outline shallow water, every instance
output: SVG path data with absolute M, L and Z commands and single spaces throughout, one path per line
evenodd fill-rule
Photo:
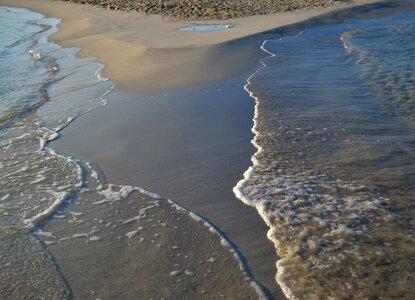
M 256 108 L 253 143 L 259 149 L 252 159 L 253 165 L 234 189 L 235 193 L 245 202 L 256 207 L 270 228 L 268 235 L 274 242 L 279 257 L 277 279 L 288 298 L 313 299 L 331 298 L 342 299 L 375 297 L 385 299 L 394 298 L 413 299 L 415 292 L 413 279 L 415 264 L 414 211 L 413 200 L 415 196 L 415 135 L 414 130 L 415 104 L 414 83 L 415 11 L 398 15 L 369 20 L 350 20 L 341 25 L 327 26 L 307 30 L 297 36 L 265 41 L 262 48 L 271 55 L 262 61 L 264 66 L 250 77 L 246 88 L 256 100 Z
M 105 99 L 99 96 L 112 89 L 113 84 L 97 77 L 95 73 L 102 67 L 89 59 L 74 59 L 77 49 L 63 49 L 56 45 L 47 41 L 47 37 L 54 32 L 59 21 L 55 19 L 49 19 L 40 14 L 17 8 L 0 7 L 0 27 L 2 31 L 0 38 L 0 65 L 2 76 L 0 83 L 0 232 L 0 260 L 2 266 L 6 266 L 7 271 L 0 274 L 0 295 L 7 298 L 18 298 L 41 295 L 49 299 L 68 298 L 69 290 L 44 245 L 31 234 L 31 230 L 53 214 L 60 206 L 71 198 L 83 185 L 83 169 L 79 163 L 73 159 L 59 155 L 47 147 L 48 143 L 57 138 L 61 129 L 67 126 L 77 117 L 102 106 Z M 40 55 L 33 57 L 29 51 Z M 68 102 L 68 96 L 73 101 Z
M 197 25 L 179 28 L 179 30 L 184 31 L 196 31 L 198 32 L 203 31 L 222 30 L 228 29 L 232 27 L 230 24 L 212 24 L 208 25 Z
M 173 202 L 167 201 L 155 194 L 134 186 L 118 186 L 107 183 L 104 175 L 95 164 L 56 153 L 49 144 L 59 138 L 63 129 L 107 105 L 107 97 L 115 88 L 114 83 L 100 75 L 101 67 L 93 58 L 81 59 L 74 57 L 78 49 L 65 49 L 47 40 L 48 36 L 57 30 L 58 20 L 46 18 L 40 14 L 17 8 L 0 7 L 0 42 L 2 79 L 0 86 L 0 263 L 7 271 L 0 274 L 0 298 L 14 299 L 33 298 L 62 299 L 77 297 L 95 299 L 99 296 L 110 297 L 126 295 L 131 298 L 139 296 L 162 298 L 174 293 L 197 294 L 207 298 L 215 294 L 228 293 L 225 281 L 220 290 L 216 290 L 218 278 L 223 278 L 225 272 L 242 294 L 248 290 L 249 298 L 263 295 L 263 290 L 249 275 L 243 260 L 226 238 L 207 221 Z M 195 231 L 200 231 L 207 235 L 200 242 L 212 243 L 210 250 L 201 251 L 199 258 L 210 257 L 227 257 L 229 270 L 223 272 L 219 263 L 216 271 L 201 265 L 193 272 L 182 269 L 170 256 L 180 256 L 172 244 L 179 235 L 182 242 L 190 245 L 202 235 L 188 232 L 189 226 L 179 226 L 172 221 L 183 217 L 184 224 L 191 223 Z M 147 278 L 144 263 L 151 263 L 152 269 L 163 273 L 165 284 L 161 290 L 155 281 Z M 112 262 L 121 264 L 125 268 L 112 268 L 104 262 L 116 253 L 118 258 Z M 199 264 L 198 257 L 191 255 L 192 259 L 183 258 L 183 265 L 192 266 Z M 150 251 L 153 259 L 136 259 L 133 255 L 140 255 L 141 251 Z M 141 275 L 146 281 L 142 286 L 133 281 L 138 275 L 135 269 L 141 270 Z M 102 264 L 96 267 L 95 256 L 100 257 Z M 142 230 L 146 231 L 146 241 L 138 232 Z M 154 231 L 154 227 L 166 227 L 164 231 Z M 103 219 L 111 219 L 113 224 L 104 223 Z M 158 260 L 158 255 L 165 256 L 165 260 Z M 149 210 L 156 210 L 147 218 Z M 80 257 L 85 259 L 85 263 L 79 262 Z M 163 219 L 171 222 L 161 224 Z M 84 272 L 85 265 L 90 272 Z M 135 248 L 128 249 L 133 243 Z

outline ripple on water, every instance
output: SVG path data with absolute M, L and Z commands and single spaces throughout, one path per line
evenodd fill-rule
M 363 299 L 368 297 L 412 299 L 415 295 L 413 281 L 415 260 L 415 232 L 413 199 L 415 195 L 415 150 L 413 124 L 415 99 L 413 89 L 415 60 L 413 55 L 415 26 L 415 12 L 371 20 L 352 20 L 340 25 L 328 26 L 307 30 L 298 36 L 264 42 L 263 49 L 272 55 L 262 61 L 264 66 L 251 77 L 246 88 L 256 100 L 255 124 L 253 130 L 255 134 L 254 144 L 258 150 L 252 159 L 253 165 L 234 189 L 237 195 L 245 202 L 256 207 L 270 228 L 268 235 L 274 242 L 279 256 L 277 280 L 282 286 L 287 296 L 300 299 L 345 298 Z

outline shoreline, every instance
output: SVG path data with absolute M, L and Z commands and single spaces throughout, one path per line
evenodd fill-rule
M 250 80 L 264 68 L 268 67 L 265 61 L 278 55 L 278 52 L 269 50 L 265 46 L 267 42 L 274 42 L 279 39 L 265 39 L 260 49 L 267 55 L 260 60 L 261 65 L 247 80 L 247 84 L 243 87 L 249 95 L 255 100 L 255 110 L 253 120 L 254 124 L 252 130 L 254 137 L 251 142 L 255 146 L 256 150 L 255 154 L 252 157 L 252 165 L 244 172 L 243 177 L 234 188 L 234 192 L 241 201 L 250 206 L 256 207 L 258 212 L 266 223 L 271 228 L 268 233 L 268 237 L 275 245 L 276 250 L 281 242 L 275 237 L 277 232 L 281 232 L 272 222 L 274 216 L 264 208 L 267 204 L 257 203 L 254 197 L 250 198 L 249 193 L 245 193 L 244 189 L 244 185 L 248 182 L 250 178 L 255 176 L 257 172 L 254 167 L 261 164 L 257 156 L 261 155 L 261 152 L 267 153 L 269 152 L 264 152 L 264 147 L 258 142 L 261 138 L 259 129 L 258 128 L 258 120 L 261 115 L 258 108 L 262 100 L 249 88 L 254 83 Z M 285 256 L 277 262 L 277 269 L 276 280 L 288 299 L 297 299 L 303 290 L 299 289 L 300 292 L 295 293 L 285 281 L 288 273 L 292 272 L 287 267 Z M 380 22 L 376 19 L 388 16 L 393 16 L 396 14 L 402 14 L 406 12 L 411 12 L 415 11 L 415 3 L 410 3 L 407 1 L 402 1 L 406 3 L 401 7 L 397 2 L 399 9 L 391 12 L 389 5 L 385 5 L 385 10 L 380 9 L 380 13 L 370 14 L 367 19 L 375 18 L 375 21 Z M 348 18 L 347 21 L 351 20 L 356 22 L 356 19 L 361 18 L 361 15 L 357 18 Z M 407 287 L 402 293 L 410 290 Z M 272 176 L 265 171 L 266 176 Z M 358 277 L 352 276 L 356 278 L 362 278 L 362 276 Z M 303 285 L 294 285 L 298 287 Z M 405 6 L 405 4 L 409 4 L 409 6 Z M 264 166 L 263 161 L 261 166 Z M 264 131 L 262 133 L 264 136 Z M 362 289 L 365 290 L 366 287 Z
M 249 142 L 251 138 L 250 130 L 252 114 L 252 101 L 243 89 L 246 74 L 233 80 L 196 88 L 155 93 L 136 93 L 115 91 L 108 96 L 108 107 L 95 112 L 87 117 L 80 118 L 69 127 L 63 131 L 62 137 L 54 142 L 53 147 L 60 153 L 64 153 L 96 163 L 111 183 L 140 186 L 176 201 L 206 218 L 218 227 L 242 254 L 252 276 L 269 291 L 273 298 L 281 298 L 281 292 L 274 279 L 276 255 L 273 247 L 266 236 L 267 227 L 254 209 L 245 205 L 233 196 L 232 188 L 248 165 L 253 149 Z M 159 149 L 174 149 L 174 151 L 164 151 Z M 120 120 L 113 116 L 123 116 Z M 108 122 L 109 118 L 116 122 Z
M 64 47 L 78 47 L 82 50 L 76 54 L 81 57 L 97 57 L 99 63 L 104 64 L 103 75 L 116 82 L 120 89 L 134 91 L 149 91 L 187 87 L 227 79 L 239 74 L 256 65 L 261 55 L 258 51 L 260 40 L 250 41 L 236 52 L 232 48 L 222 47 L 226 43 L 299 22 L 344 8 L 354 7 L 359 5 L 380 2 L 379 0 L 361 0 L 349 5 L 333 6 L 329 8 L 315 8 L 275 14 L 232 19 L 226 20 L 234 26 L 227 30 L 203 32 L 186 32 L 177 30 L 179 27 L 193 25 L 195 21 L 167 20 L 158 16 L 147 16 L 141 13 L 134 12 L 112 11 L 97 7 L 61 1 L 41 0 L 1 0 L 0 4 L 28 8 L 42 13 L 48 16 L 62 19 L 58 32 L 49 38 Z M 198 20 L 198 24 L 206 24 L 211 22 Z M 216 55 L 219 48 L 221 55 Z
M 137 89 L 144 91 L 150 91 L 162 89 L 167 89 L 167 90 L 183 88 L 191 86 L 200 85 L 212 82 L 213 81 L 223 80 L 230 77 L 234 76 L 237 72 L 234 68 L 231 73 L 227 73 L 225 77 L 214 77 L 215 79 L 208 78 L 204 78 L 200 81 L 187 78 L 179 82 L 169 83 L 170 85 L 163 86 L 161 83 L 161 88 L 157 88 L 157 82 L 150 84 L 139 85 L 139 87 L 135 86 L 131 88 L 126 85 L 120 84 L 121 90 L 131 90 L 135 91 L 137 87 Z M 194 53 L 195 50 L 198 54 L 196 56 L 200 55 L 198 59 L 209 61 L 213 56 L 217 56 L 217 52 L 221 51 L 217 49 L 222 49 L 228 47 L 227 43 L 232 43 L 232 39 L 231 41 L 219 42 L 218 44 L 210 45 L 203 45 L 205 51 L 197 52 L 201 49 L 194 50 L 191 46 L 189 49 L 190 52 L 185 53 Z M 175 49 L 163 48 L 163 51 L 158 52 L 157 47 L 154 54 L 155 58 L 159 59 L 163 57 L 167 59 L 167 58 L 173 57 L 178 54 L 179 50 Z M 110 44 L 113 42 L 118 43 L 118 47 L 123 48 L 124 46 L 127 48 L 133 47 L 136 48 L 136 45 L 133 46 L 129 43 L 125 44 L 121 41 L 116 39 L 113 40 L 109 39 L 104 42 Z M 140 51 L 144 49 L 136 50 L 132 53 L 133 57 L 140 56 L 144 56 L 139 59 L 145 59 L 144 57 L 147 50 L 143 52 Z M 251 39 L 247 44 L 246 48 L 253 50 L 254 43 Z M 242 69 L 246 70 L 251 63 L 251 61 L 242 67 L 242 68 L 238 69 L 240 73 Z M 112 70 L 108 70 L 107 74 L 104 69 L 104 73 L 106 77 L 112 78 L 111 75 Z M 90 40 L 88 42 L 92 43 L 98 41 L 96 40 L 102 37 L 100 36 Z M 148 72 L 156 74 L 162 71 L 153 69 Z M 96 56 L 91 54 L 87 54 L 81 51 L 82 55 L 80 56 Z M 110 57 L 102 58 L 102 56 L 100 62 L 105 63 L 104 61 L 107 59 L 111 59 Z M 78 41 L 78 39 L 70 40 L 70 43 Z M 60 44 L 65 42 L 64 40 L 56 41 Z M 232 60 L 229 64 L 236 64 L 238 63 Z M 64 139 L 71 135 L 70 132 Z M 240 37 L 241 40 L 247 37 Z M 258 36 L 252 39 L 257 40 Z M 231 45 L 228 49 L 233 49 Z M 248 49 L 246 53 L 251 53 Z M 166 51 L 170 53 L 160 53 Z M 172 76 L 170 73 L 166 77 Z M 257 55 L 259 58 L 262 53 Z M 18 1 L 21 2 L 28 2 L 26 1 Z M 257 65 L 259 60 L 257 60 L 256 63 Z M 175 198 L 175 199 L 180 201 L 180 199 Z M 181 62 L 177 64 L 181 65 Z M 192 63 L 186 62 L 192 65 Z M 379 2 L 377 1 L 371 1 L 374 2 Z M 240 61 L 241 57 L 238 58 Z M 248 41 L 250 38 L 248 36 Z M 80 38 L 81 40 L 84 38 Z M 260 52 L 258 48 L 258 52 Z M 166 56 L 162 55 L 166 54 Z

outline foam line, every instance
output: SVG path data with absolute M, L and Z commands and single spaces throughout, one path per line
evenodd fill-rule
M 249 90 L 249 86 L 251 83 L 251 79 L 263 69 L 267 66 L 264 61 L 264 60 L 272 58 L 276 56 L 276 54 L 266 49 L 266 44 L 271 40 L 265 40 L 259 48 L 270 56 L 260 59 L 261 66 L 251 75 L 247 78 L 247 83 L 244 87 L 250 97 L 254 99 L 255 103 L 254 109 L 253 126 L 251 130 L 255 137 L 250 141 L 257 150 L 255 154 L 251 157 L 252 165 L 243 174 L 243 179 L 240 180 L 233 189 L 233 191 L 236 197 L 246 204 L 256 208 L 258 212 L 269 228 L 267 236 L 269 240 L 273 242 L 275 248 L 277 248 L 278 243 L 276 239 L 272 237 L 271 231 L 273 227 L 265 210 L 263 207 L 251 199 L 243 192 L 243 188 L 255 172 L 255 166 L 259 164 L 259 163 L 256 157 L 264 150 L 257 142 L 259 134 L 257 127 L 258 125 L 258 111 L 259 99 Z M 284 259 L 281 259 L 276 262 L 277 267 L 276 282 L 278 283 L 286 297 L 291 300 L 298 299 L 291 290 L 282 280 L 284 272 L 284 269 L 280 266 Z M 287 38 L 292 38 L 292 36 L 285 37 L 278 39 L 281 40 Z M 304 32 L 301 32 L 294 37 L 300 36 Z
M 248 268 L 242 259 L 242 255 L 234 248 L 229 240 L 225 237 L 221 231 L 206 219 L 194 212 L 182 206 L 176 202 L 170 199 L 167 199 L 168 203 L 169 203 L 177 210 L 182 212 L 186 212 L 191 218 L 207 227 L 209 231 L 218 236 L 220 240 L 222 245 L 226 247 L 233 255 L 236 260 L 238 261 L 240 269 L 245 274 L 246 278 L 250 283 L 253 289 L 254 288 L 260 299 L 269 299 L 266 293 L 260 284 L 251 276 L 249 274 Z
M 33 228 L 47 218 L 53 215 L 64 202 L 66 201 L 70 194 L 66 192 L 62 192 L 64 193 L 55 193 L 56 197 L 56 199 L 54 203 L 46 209 L 33 217 L 29 219 L 25 219 L 23 222 L 30 228 Z
M 99 69 L 95 72 L 95 74 L 98 79 L 98 80 L 103 81 L 108 81 L 109 79 L 102 76 L 101 71 L 104 67 L 104 65 L 100 65 Z
M 130 219 L 124 221 L 123 223 L 126 224 L 142 219 L 145 215 L 147 210 L 159 206 L 160 201 L 168 200 L 166 201 L 178 211 L 187 213 L 192 219 L 206 226 L 209 230 L 211 232 L 220 238 L 221 244 L 227 248 L 238 262 L 241 270 L 245 275 L 251 286 L 254 288 L 260 299 L 267 299 L 269 298 L 264 290 L 256 280 L 249 275 L 248 267 L 244 263 L 242 259 L 242 255 L 233 247 L 231 242 L 211 223 L 206 219 L 192 211 L 182 206 L 176 202 L 170 199 L 166 199 L 154 193 L 148 191 L 140 187 L 125 186 L 109 184 L 107 189 L 102 189 L 97 191 L 100 195 L 104 196 L 104 199 L 94 202 L 93 205 L 98 205 L 125 200 L 131 193 L 135 191 L 153 198 L 156 202 L 140 210 L 139 215 Z M 130 238 L 136 234 L 134 230 L 125 235 Z

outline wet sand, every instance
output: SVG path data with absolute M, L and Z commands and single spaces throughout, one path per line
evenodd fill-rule
M 257 292 L 240 268 L 239 262 L 222 242 L 220 236 L 210 232 L 206 226 L 190 217 L 187 211 L 176 208 L 174 203 L 170 203 L 165 199 L 155 199 L 139 192 L 133 192 L 121 201 L 109 201 L 98 205 L 90 200 L 87 190 L 70 206 L 46 224 L 38 237 L 47 244 L 48 251 L 52 255 L 65 279 L 70 291 L 70 297 L 76 299 L 218 299 L 258 299 Z
M 274 297 L 280 297 L 281 293 L 274 280 L 276 272 L 275 262 L 277 258 L 272 244 L 266 237 L 267 228 L 255 209 L 244 205 L 234 196 L 232 189 L 250 163 L 250 157 L 255 152 L 250 143 L 253 111 L 253 102 L 242 87 L 249 72 L 236 79 L 190 89 L 152 93 L 115 92 L 109 96 L 109 108 L 99 110 L 89 116 L 79 119 L 63 133 L 62 139 L 56 141 L 55 146 L 59 152 L 67 152 L 87 160 L 93 160 L 105 174 L 108 181 L 117 184 L 137 185 L 172 199 L 209 219 L 214 224 L 218 226 L 244 256 L 255 278 L 270 291 Z M 105 121 L 115 115 L 123 117 L 110 122 Z

